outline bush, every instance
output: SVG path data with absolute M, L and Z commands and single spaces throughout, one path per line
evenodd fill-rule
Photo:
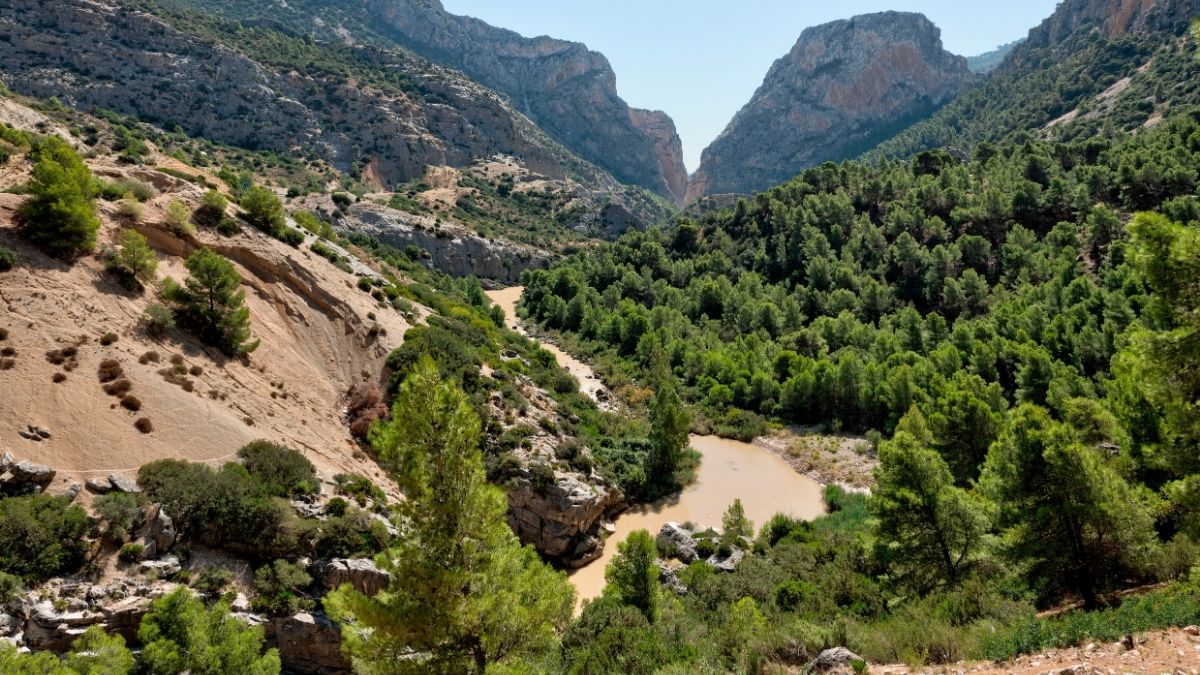
M 20 205 L 16 218 L 27 238 L 57 256 L 70 258 L 94 249 L 100 222 L 95 211 L 95 189 L 92 174 L 71 147 L 56 135 L 40 140 L 31 154 L 34 162 L 33 177 L 26 189 L 31 196 Z
M 136 231 L 131 229 L 123 232 L 121 248 L 109 255 L 106 265 L 109 272 L 117 276 L 124 286 L 133 290 L 141 290 L 145 285 L 154 281 L 158 263 L 156 254 L 149 246 L 146 238 Z
M 132 395 L 125 395 L 120 401 L 120 405 L 131 412 L 139 412 L 142 406 L 141 400 Z
M 528 467 L 531 485 L 536 492 L 541 493 L 545 493 L 549 488 L 555 484 L 555 474 L 553 469 L 547 462 L 539 460 L 534 460 Z
M 114 359 L 106 359 L 101 362 L 98 367 L 98 378 L 100 383 L 110 383 L 124 376 L 123 369 L 118 361 Z
M 205 596 L 211 598 L 219 596 L 233 580 L 233 574 L 227 569 L 210 565 L 204 568 L 192 583 L 193 588 Z
M 174 234 L 181 236 L 194 235 L 196 231 L 196 227 L 191 220 L 191 212 L 185 203 L 177 199 L 173 199 L 166 207 L 165 222 Z
M 257 229 L 276 236 L 276 233 L 286 227 L 286 218 L 282 202 L 270 189 L 262 186 L 253 186 L 241 197 L 241 205 L 245 211 L 244 216 L 245 220 Z
M 164 284 L 164 296 L 177 305 L 177 316 L 183 325 L 196 333 L 200 339 L 219 348 L 228 355 L 234 356 L 250 354 L 260 343 L 251 338 L 249 309 L 245 307 L 245 293 L 241 288 L 241 278 L 232 264 L 222 256 L 208 249 L 200 248 L 190 255 L 185 264 L 191 276 L 181 286 L 168 277 Z
M 136 496 L 129 493 L 114 492 L 97 496 L 93 502 L 93 509 L 100 521 L 104 526 L 104 535 L 114 542 L 122 542 L 127 538 L 140 514 L 140 510 Z
M 385 525 L 360 509 L 349 507 L 343 499 L 341 513 L 331 517 L 321 524 L 319 533 L 314 542 L 313 554 L 319 558 L 350 558 L 371 556 L 383 550 L 390 538 Z
M 128 394 L 132 387 L 132 382 L 125 378 L 105 384 L 103 388 L 107 395 L 119 398 L 123 398 Z
M 284 560 L 276 560 L 273 564 L 265 566 L 256 571 L 254 581 L 254 588 L 257 595 L 251 603 L 256 610 L 279 616 L 291 615 L 303 608 L 307 608 L 313 605 L 313 600 L 302 593 L 303 589 L 309 586 L 313 581 L 302 565 Z
M 292 247 L 298 247 L 305 239 L 304 233 L 294 228 L 288 226 L 284 226 L 275 231 L 273 234 L 276 238 Z
M 366 508 L 371 501 L 378 505 L 383 505 L 386 501 L 386 496 L 380 488 L 369 479 L 361 475 L 341 473 L 334 476 L 337 493 L 353 498 L 360 507 Z
M 30 583 L 37 583 L 54 576 L 76 571 L 84 561 L 87 548 L 86 537 L 91 529 L 87 514 L 79 506 L 71 505 L 66 498 L 37 494 L 0 499 L 0 571 L 16 575 Z
M 100 344 L 103 346 L 109 346 L 115 343 L 119 340 L 119 336 L 115 333 L 110 331 L 102 335 L 99 339 Z
M 146 672 L 154 674 L 191 672 L 196 673 L 279 673 L 281 668 L 277 649 L 263 651 L 263 628 L 249 626 L 231 616 L 226 605 L 220 603 L 208 609 L 184 587 L 152 602 L 150 611 L 142 621 L 137 635 L 144 647 L 140 661 Z
M 18 257 L 16 253 L 10 249 L 0 246 L 0 272 L 4 272 L 9 271 L 16 267 L 18 261 Z
M 371 381 L 353 386 L 350 391 L 347 409 L 347 418 L 351 434 L 360 439 L 366 439 L 370 428 L 376 421 L 387 417 L 388 409 L 379 386 L 376 382 Z
M 237 455 L 251 476 L 262 484 L 269 493 L 275 496 L 289 498 L 301 495 L 316 494 L 320 488 L 314 465 L 300 453 L 290 448 L 264 440 L 256 440 L 238 450 Z
M 171 330 L 175 328 L 175 322 L 174 313 L 168 308 L 160 304 L 152 304 L 145 309 L 141 320 L 143 328 L 148 335 L 155 338 L 160 338 L 164 336 Z
M 138 543 L 125 543 L 120 549 L 118 553 L 118 557 L 122 562 L 131 563 L 141 560 L 144 554 L 144 546 Z
M 126 193 L 121 199 L 118 209 L 118 216 L 133 223 L 137 223 L 141 221 L 143 215 L 144 209 L 141 203 L 130 193 Z
M 203 197 L 200 205 L 193 214 L 194 221 L 202 227 L 217 228 L 228 218 L 226 212 L 228 201 L 221 193 L 210 189 Z
M 142 417 L 135 421 L 134 426 L 141 434 L 148 434 L 152 432 L 154 427 L 150 419 L 145 417 Z

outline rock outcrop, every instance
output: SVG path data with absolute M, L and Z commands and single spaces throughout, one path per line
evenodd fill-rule
M 965 59 L 943 50 L 939 29 L 921 14 L 887 12 L 861 16 L 806 29 L 788 54 L 774 63 L 758 91 L 703 154 L 702 163 L 688 187 L 688 203 L 711 194 L 757 192 L 791 178 L 805 168 L 821 163 L 853 157 L 918 119 L 928 116 L 974 81 Z
M 615 74 L 606 58 L 581 44 L 546 37 L 528 38 L 470 17 L 447 13 L 439 0 L 371 0 L 368 11 L 387 25 L 394 40 L 429 59 L 457 69 L 481 83 L 506 95 L 515 106 L 575 154 L 605 169 L 624 182 L 640 185 L 679 202 L 683 196 L 683 164 L 673 123 L 665 114 L 633 110 L 617 95 Z
M 361 202 L 351 207 L 346 216 L 337 220 L 338 230 L 367 234 L 386 244 L 403 249 L 411 245 L 424 251 L 424 260 L 430 267 L 454 276 L 472 275 L 509 284 L 516 283 L 524 270 L 546 267 L 551 259 L 545 252 L 529 247 L 484 238 L 462 228 L 440 223 L 432 217 L 415 215 L 374 204 Z
M 507 489 L 509 505 L 508 522 L 523 542 L 532 545 L 545 555 L 575 568 L 584 565 L 602 555 L 603 542 L 599 534 L 603 517 L 624 504 L 624 497 L 618 489 L 587 481 L 576 474 L 563 471 L 555 471 L 554 481 L 544 486 L 535 485 L 528 474 L 513 482 Z
M 388 572 L 381 570 L 370 559 L 335 559 L 327 561 L 318 561 L 310 567 L 314 577 L 328 590 L 332 591 L 345 584 L 349 584 L 364 595 L 372 596 L 387 588 L 391 580 L 391 576 Z

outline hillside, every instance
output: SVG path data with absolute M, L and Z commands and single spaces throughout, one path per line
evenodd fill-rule
M 701 165 L 690 181 L 687 203 L 693 203 L 704 196 L 725 193 L 748 194 L 771 187 L 816 164 L 853 157 L 916 120 L 924 118 L 969 86 L 973 79 L 964 60 L 943 50 L 938 29 L 922 15 L 887 11 L 805 29 L 789 53 L 775 62 L 751 100 L 740 110 L 719 137 L 703 151 Z
M 924 121 L 919 122 L 867 153 L 867 158 L 906 157 L 925 149 L 947 147 L 968 151 L 980 142 L 1004 140 L 1017 133 L 1068 140 L 1151 126 L 1176 111 L 1200 103 L 1200 63 L 1194 57 L 1198 45 L 1188 33 L 1188 21 L 1200 13 L 1200 4 L 1194 0 L 1157 0 L 1114 2 L 1107 0 L 1066 0 L 1039 26 L 1032 29 L 1029 34 L 982 83 Z
M 991 72 L 999 66 L 1011 51 L 1023 42 L 1023 40 L 1018 40 L 1002 45 L 993 50 L 974 56 L 967 56 L 968 67 L 974 72 L 980 74 L 986 74 Z

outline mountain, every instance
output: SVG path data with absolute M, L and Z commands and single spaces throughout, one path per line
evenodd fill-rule
M 1023 42 L 1023 38 L 1000 46 L 987 52 L 974 56 L 967 57 L 968 66 L 972 72 L 979 74 L 985 74 L 989 73 L 995 69 L 1013 49 Z
M 677 201 L 683 198 L 685 170 L 674 125 L 665 114 L 633 110 L 617 95 L 615 74 L 606 58 L 581 44 L 546 37 L 528 38 L 473 18 L 447 13 L 439 0 L 369 0 L 368 11 L 387 25 L 389 34 L 400 43 L 431 60 L 459 69 L 483 84 L 506 95 L 512 104 L 579 156 L 602 167 L 624 182 L 640 185 Z
M 1067 140 L 1118 130 L 1130 131 L 1154 125 L 1178 109 L 1200 103 L 1200 62 L 1195 57 L 1197 44 L 1188 31 L 1189 20 L 1200 13 L 1200 0 L 1066 0 L 1040 25 L 1035 28 L 982 83 L 933 115 L 885 142 L 868 155 L 873 158 L 904 157 L 923 150 L 939 147 L 967 148 L 983 141 L 999 141 L 1021 132 Z
M 921 14 L 887 12 L 860 16 L 806 29 L 788 54 L 774 63 L 757 92 L 702 155 L 702 161 L 689 186 L 687 203 L 711 194 L 756 192 L 784 181 L 808 166 L 854 156 L 951 100 L 974 80 L 964 59 L 943 50 L 939 29 Z

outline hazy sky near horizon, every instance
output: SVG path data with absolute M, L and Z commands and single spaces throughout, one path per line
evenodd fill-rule
M 528 36 L 544 35 L 586 43 L 591 49 L 602 52 L 614 66 L 619 94 L 634 107 L 664 110 L 674 119 L 683 142 L 685 161 L 690 172 L 697 168 L 701 152 L 757 90 L 771 64 L 789 51 L 804 28 L 865 13 L 889 10 L 924 12 L 942 31 L 943 44 L 949 51 L 966 56 L 982 53 L 1021 37 L 1052 13 L 1059 0 L 1009 0 L 1005 2 L 970 0 L 843 0 L 836 2 L 806 0 L 748 0 L 738 3 L 708 0 L 442 0 L 451 13 L 473 16 Z

